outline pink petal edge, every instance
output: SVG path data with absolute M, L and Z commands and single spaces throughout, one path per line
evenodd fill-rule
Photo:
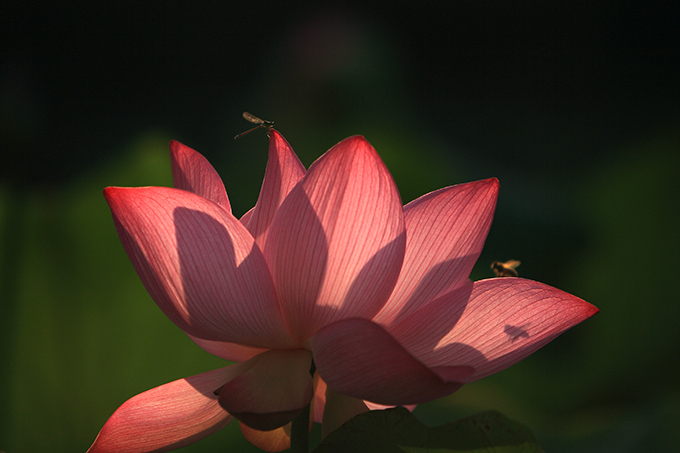
M 269 156 L 261 191 L 255 207 L 244 215 L 241 221 L 251 233 L 262 250 L 266 241 L 267 235 L 275 214 L 281 204 L 290 191 L 302 178 L 307 172 L 290 145 L 278 131 L 272 129 L 270 133 Z
M 255 348 L 233 343 L 207 340 L 187 334 L 188 337 L 197 344 L 200 348 L 209 353 L 228 361 L 237 362 L 244 362 L 266 351 L 266 349 L 260 348 Z
M 138 274 L 152 298 L 170 319 L 187 333 L 199 338 L 266 348 L 275 347 L 287 348 L 296 346 L 286 328 L 266 262 L 249 232 L 229 213 L 209 200 L 183 190 L 160 187 L 137 188 L 106 188 L 104 194 L 111 208 L 120 239 Z
M 374 320 L 382 324 L 390 324 L 406 316 L 429 302 L 437 296 L 464 284 L 481 252 L 491 224 L 498 194 L 498 181 L 494 178 L 449 187 L 432 192 L 413 201 L 404 207 L 407 236 L 406 251 L 399 279 L 388 302 Z
M 412 356 L 379 325 L 367 320 L 354 318 L 340 321 L 327 326 L 315 334 L 311 342 L 317 370 L 329 387 L 335 391 L 345 395 L 387 405 L 420 404 L 449 394 L 457 390 L 474 371 L 470 366 L 442 367 L 430 370 Z
M 130 399 L 117 409 L 107 421 L 88 451 L 90 453 L 130 453 L 173 450 L 193 443 L 212 434 L 227 425 L 233 418 L 219 404 L 214 391 L 231 378 L 232 370 L 226 367 L 172 382 L 149 390 Z
M 375 151 L 363 137 L 351 137 L 333 147 L 313 164 L 301 182 L 293 188 L 275 216 L 265 248 L 265 255 L 270 266 L 281 304 L 294 334 L 302 342 L 319 328 L 336 320 L 348 317 L 372 317 L 386 301 L 396 281 L 403 257 L 405 240 L 402 206 L 396 186 L 384 164 Z
M 477 380 L 500 371 L 520 361 L 572 327 L 597 313 L 597 308 L 577 297 L 539 282 L 518 278 L 494 278 L 475 282 L 468 301 L 453 302 L 443 297 L 420 312 L 415 312 L 407 322 L 390 330 L 419 360 L 431 367 L 442 366 L 465 365 L 473 367 L 475 372 L 468 381 Z M 454 317 L 455 325 L 451 326 L 444 320 L 449 317 Z
M 231 208 L 224 185 L 219 175 L 205 157 L 191 148 L 175 140 L 171 140 L 170 144 L 171 166 L 173 178 L 173 186 L 176 188 L 189 191 L 212 201 L 231 213 Z

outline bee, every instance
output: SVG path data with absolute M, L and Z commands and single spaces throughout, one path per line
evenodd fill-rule
M 273 128 L 274 122 L 261 119 L 247 112 L 243 112 L 243 118 L 251 123 L 255 124 L 256 126 L 250 129 L 235 136 L 234 139 L 238 139 L 260 128 L 265 128 L 268 139 L 270 135 L 270 130 Z
M 490 267 L 494 272 L 497 277 L 517 277 L 518 275 L 516 269 L 522 262 L 515 260 L 510 260 L 503 263 L 498 261 L 492 262 Z

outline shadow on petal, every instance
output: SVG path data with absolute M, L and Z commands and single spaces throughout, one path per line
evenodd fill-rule
M 380 310 L 383 306 L 398 278 L 398 272 L 385 272 L 384 278 L 376 279 L 376 269 L 381 267 L 385 261 L 391 261 L 403 251 L 405 239 L 405 232 L 384 246 L 372 257 L 368 260 L 354 278 L 342 300 L 339 304 L 333 306 L 327 305 L 317 305 L 314 309 L 319 328 L 343 319 L 352 318 L 372 319 Z M 309 336 L 313 335 L 316 331 L 310 331 Z
M 241 222 L 245 225 L 255 239 L 259 246 L 263 249 L 266 241 L 267 234 L 277 210 L 288 194 L 304 175 L 306 171 L 291 147 L 282 135 L 272 128 L 269 146 L 269 154 L 261 190 L 256 205 L 241 218 Z
M 385 263 L 390 263 L 394 261 L 403 259 L 403 255 L 407 233 L 403 232 L 376 252 L 365 264 L 354 279 L 339 308 L 343 313 L 343 318 L 356 316 L 368 319 L 373 318 L 384 305 L 395 285 L 399 275 L 399 269 L 386 270 L 380 283 L 374 278 L 377 273 L 377 269 L 384 268 Z M 368 292 L 375 293 L 371 305 L 367 306 L 367 299 L 365 295 Z
M 287 320 L 298 341 L 305 341 L 321 328 L 338 320 L 354 317 L 370 319 L 383 307 L 396 283 L 405 247 L 405 233 L 398 234 L 369 257 L 363 257 L 357 262 L 352 261 L 352 250 L 335 250 L 335 261 L 330 264 L 329 238 L 319 217 L 302 186 L 298 185 L 291 191 L 291 195 L 281 207 L 271 228 L 265 250 L 265 255 L 271 269 L 278 296 Z
M 182 287 L 175 290 L 182 292 L 176 297 L 183 302 L 190 325 L 199 325 L 203 327 L 202 331 L 189 333 L 200 338 L 231 342 L 255 347 L 280 348 L 293 347 L 294 343 L 287 331 L 265 260 L 250 234 L 235 218 L 218 220 L 207 213 L 192 209 L 177 207 L 173 214 Z
M 265 249 L 265 256 L 271 270 L 272 276 L 283 311 L 295 338 L 303 342 L 317 326 L 315 320 L 318 300 L 325 278 L 328 259 L 328 241 L 320 221 L 299 183 L 291 192 L 289 196 L 279 209 L 270 228 Z
M 465 364 L 446 366 L 431 369 L 418 360 L 393 338 L 383 327 L 370 321 L 355 318 L 336 322 L 319 331 L 312 339 L 312 346 L 317 370 L 329 387 L 342 394 L 381 404 L 392 405 L 420 404 L 452 393 L 463 385 L 474 372 L 473 368 Z
M 460 294 L 461 290 L 466 291 L 468 296 L 471 290 L 471 282 L 467 280 L 457 284 L 459 286 L 453 288 L 442 283 L 447 281 L 452 273 L 461 266 L 465 266 L 469 257 L 460 257 L 440 263 L 430 269 L 422 278 L 408 299 L 401 305 L 390 305 L 392 300 L 388 301 L 388 305 L 375 317 L 374 321 L 387 326 L 390 331 L 394 326 L 400 324 L 408 318 L 415 318 L 424 317 L 431 318 L 428 322 L 439 322 L 444 321 L 453 326 L 464 310 L 468 298 Z M 445 305 L 455 303 L 455 312 L 451 314 L 451 307 Z M 432 312 L 431 316 L 423 315 L 423 312 Z M 450 302 L 444 300 L 456 298 Z
M 270 350 L 240 365 L 248 366 L 244 372 L 227 383 L 221 390 L 218 401 L 224 409 L 244 423 L 257 430 L 268 431 L 281 427 L 292 421 L 311 401 L 314 395 L 313 381 L 309 373 L 313 357 L 309 351 L 300 349 L 287 351 Z
M 421 360 L 439 347 L 443 338 L 450 333 L 457 324 L 465 311 L 473 288 L 473 282 L 466 281 L 462 286 L 439 297 L 395 323 L 384 327 L 390 334 L 413 355 Z
M 522 360 L 566 331 L 598 312 L 597 308 L 577 297 L 544 284 L 524 279 L 508 277 L 476 281 L 468 303 L 459 320 L 434 349 L 424 348 L 419 349 L 417 355 L 427 366 L 457 365 L 463 363 L 473 366 L 476 371 L 470 381 L 479 379 L 502 370 Z
M 498 190 L 498 181 L 491 179 L 452 186 L 429 193 L 404 206 L 407 236 L 406 250 L 403 267 L 397 285 L 384 310 L 375 320 L 382 324 L 391 324 L 427 304 L 435 298 L 464 284 L 479 255 L 491 224 Z

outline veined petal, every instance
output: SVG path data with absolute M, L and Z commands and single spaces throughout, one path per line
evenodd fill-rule
M 495 278 L 475 282 L 467 304 L 462 293 L 456 303 L 443 297 L 415 313 L 402 323 L 390 330 L 419 360 L 431 367 L 441 366 L 466 365 L 474 368 L 475 372 L 468 380 L 473 381 L 502 370 L 520 361 L 567 330 L 598 312 L 597 308 L 577 297 L 544 284 L 520 278 Z M 441 320 L 447 317 L 455 318 L 455 326 Z
M 205 157 L 191 148 L 173 139 L 170 143 L 171 166 L 173 178 L 173 187 L 180 189 L 187 190 L 212 201 L 231 213 L 231 208 L 224 185 L 219 175 Z
M 311 339 L 312 349 L 317 370 L 329 388 L 345 395 L 387 405 L 420 404 L 449 394 L 457 390 L 474 371 L 470 366 L 439 367 L 430 370 L 411 355 L 379 325 L 367 320 L 354 318 L 344 320 L 328 325 L 315 334 Z
M 465 311 L 474 287 L 474 282 L 467 280 L 463 285 L 437 298 L 399 321 L 384 327 L 409 353 L 420 360 L 430 357 L 431 353 L 439 346 L 443 338 L 454 329 Z
M 269 229 L 275 214 L 281 204 L 290 191 L 302 178 L 306 170 L 292 148 L 279 132 L 273 129 L 270 132 L 269 158 L 260 194 L 255 208 L 244 215 L 241 221 L 251 233 L 262 250 L 263 249 Z
M 311 365 L 312 356 L 309 351 L 299 349 L 286 351 L 270 350 L 242 364 L 249 369 L 226 384 L 220 393 L 219 400 L 221 405 L 231 414 L 252 428 L 263 431 L 272 430 L 283 426 L 292 421 L 310 402 L 314 393 L 312 378 L 309 373 Z
M 229 361 L 238 362 L 244 362 L 266 351 L 266 349 L 249 347 L 238 344 L 218 341 L 207 340 L 187 334 L 191 340 L 204 350 L 209 353 Z
M 245 227 L 250 221 L 250 217 L 251 218 L 255 210 L 255 208 L 253 207 L 244 214 L 239 220 Z
M 295 186 L 279 209 L 274 219 L 265 248 L 265 255 L 270 266 L 281 304 L 295 336 L 304 341 L 319 328 L 336 320 L 351 317 L 373 317 L 386 301 L 394 286 L 403 258 L 405 238 L 401 201 L 393 179 L 375 151 L 363 137 L 351 137 L 336 145 L 314 163 L 299 184 Z
M 127 253 L 150 295 L 168 317 L 187 333 L 199 338 L 236 343 L 256 347 L 296 347 L 285 326 L 266 262 L 251 235 L 231 214 L 205 198 L 183 190 L 159 187 L 141 188 L 107 188 L 104 193 L 112 211 L 117 230 Z
M 178 380 L 149 390 L 130 399 L 117 409 L 104 426 L 88 451 L 92 453 L 136 453 L 174 450 L 195 442 L 217 431 L 228 424 L 233 418 L 219 405 L 217 397 L 214 392 L 233 376 L 230 367 L 220 369 Z
M 407 234 L 405 258 L 397 284 L 388 302 L 374 320 L 382 324 L 389 324 L 406 316 L 432 300 L 438 295 L 462 285 L 467 281 L 469 274 L 481 252 L 491 224 L 498 194 L 498 181 L 494 178 L 441 189 L 418 198 L 404 207 L 405 222 Z

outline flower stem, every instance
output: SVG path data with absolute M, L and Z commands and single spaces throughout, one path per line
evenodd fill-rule
M 308 453 L 309 449 L 309 433 L 310 417 L 311 401 L 296 418 L 292 420 L 291 433 L 291 453 Z M 314 361 L 312 360 L 310 368 L 310 374 L 313 379 L 316 369 Z
M 310 409 L 310 405 L 307 405 L 305 409 L 292 421 L 291 434 L 291 453 L 308 453 L 309 449 L 309 429 Z

